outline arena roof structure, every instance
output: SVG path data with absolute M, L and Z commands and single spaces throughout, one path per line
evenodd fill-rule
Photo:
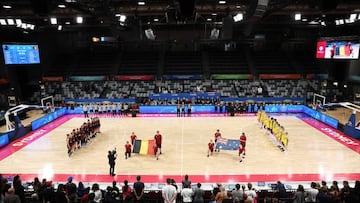
M 308 36 L 296 30 L 309 31 L 313 35 L 321 37 L 327 36 L 350 35 L 354 33 L 359 33 L 360 2 L 356 0 L 225 0 L 111 0 L 21 0 L 15 1 L 5 0 L 0 2 L 0 30 L 8 30 L 19 29 L 26 33 L 46 31 L 97 31 L 100 35 L 106 31 L 108 37 L 113 37 L 108 41 L 125 41 L 129 35 L 136 34 L 140 39 L 159 40 L 195 40 L 186 35 L 182 37 L 171 32 L 181 31 L 189 33 L 193 38 L 205 40 L 238 40 L 246 43 L 257 38 L 265 38 L 269 40 L 275 40 L 279 38 L 292 39 L 293 43 L 301 42 Z M 210 31 L 217 29 L 220 35 Z M 148 35 L 144 32 L 149 33 L 149 28 L 153 32 Z M 203 33 L 201 35 L 193 33 Z

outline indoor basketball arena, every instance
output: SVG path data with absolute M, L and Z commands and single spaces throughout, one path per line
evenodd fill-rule
M 0 145 L 0 202 L 43 203 L 131 202 L 260 203 L 360 203 L 360 73 L 359 49 L 360 43 L 360 1 L 353 0 L 96 0 L 1 0 L 0 5 Z

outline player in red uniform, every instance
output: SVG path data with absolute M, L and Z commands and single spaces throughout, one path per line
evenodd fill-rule
M 131 150 L 132 146 L 129 142 L 128 140 L 125 145 L 125 159 L 132 157 L 131 156 Z
M 215 144 L 211 139 L 210 142 L 208 144 L 208 152 L 207 157 L 208 157 L 213 154 Z
M 156 158 L 157 161 L 159 158 L 160 151 L 157 149 L 159 149 L 157 144 L 155 142 L 153 148 L 154 150 L 154 154 Z
M 242 159 L 246 157 L 244 157 L 245 149 L 240 143 L 239 148 L 239 152 L 238 153 L 240 154 L 238 154 L 240 158 L 240 162 L 242 162 Z
M 160 154 L 162 153 L 161 150 L 162 136 L 159 132 L 158 130 L 154 136 L 154 142 L 156 145 L 158 149 Z
M 133 131 L 130 137 L 132 146 L 133 144 L 134 146 L 134 143 L 137 138 L 137 137 Z
M 242 146 L 243 150 L 243 154 L 245 157 L 245 152 L 246 142 L 247 138 L 244 132 L 243 132 L 240 137 L 240 145 Z
M 215 139 L 215 145 L 216 145 L 218 138 L 222 137 L 221 136 L 220 130 L 218 129 L 217 129 L 214 135 Z M 218 148 L 218 153 L 220 151 Z M 216 149 L 215 150 L 216 152 Z

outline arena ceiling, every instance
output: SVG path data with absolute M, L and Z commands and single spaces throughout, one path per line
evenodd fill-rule
M 170 30 L 179 31 L 186 30 L 190 31 L 207 32 L 214 28 L 219 29 L 222 34 L 217 39 L 228 39 L 253 37 L 257 34 L 270 34 L 274 32 L 283 36 L 294 35 L 292 30 L 309 31 L 318 35 L 356 35 L 360 30 L 360 0 L 354 0 L 15 0 L 1 0 L 0 5 L 0 30 L 22 30 L 26 32 L 57 31 L 73 31 L 110 29 L 115 37 L 128 30 L 134 29 L 143 32 L 150 28 L 154 30 Z M 78 17 L 82 17 L 82 23 L 77 23 Z M 295 14 L 300 14 L 299 19 L 295 20 Z

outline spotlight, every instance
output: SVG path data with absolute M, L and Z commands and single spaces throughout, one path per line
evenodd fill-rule
M 301 20 L 301 13 L 296 13 L 294 17 L 296 21 L 297 21 Z
M 76 18 L 76 22 L 79 24 L 83 23 L 83 17 L 79 16 L 77 17 Z
M 57 23 L 57 18 L 53 17 L 49 19 L 51 20 L 50 21 L 52 25 L 58 24 Z
M 156 36 L 155 36 L 153 31 L 150 27 L 149 29 L 145 30 L 145 36 L 150 40 L 155 40 Z
M 239 13 L 233 17 L 234 21 L 234 22 L 238 22 L 242 20 L 243 20 L 243 14 L 241 13 Z

